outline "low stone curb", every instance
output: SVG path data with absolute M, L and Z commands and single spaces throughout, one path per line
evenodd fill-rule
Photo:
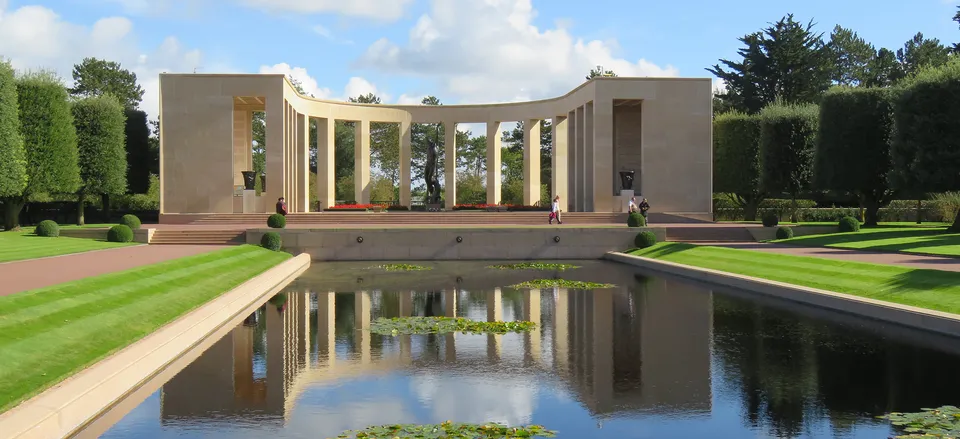
M 960 337 L 960 315 L 893 303 L 769 280 L 637 256 L 616 252 L 609 252 L 604 259 L 677 276 L 760 294 L 882 321 L 956 337 Z
M 73 435 L 177 359 L 210 336 L 244 317 L 259 304 L 288 285 L 310 266 L 310 256 L 299 255 L 281 263 L 168 324 L 153 333 L 100 361 L 51 388 L 0 415 L 0 430 L 6 438 L 43 438 L 68 437 Z

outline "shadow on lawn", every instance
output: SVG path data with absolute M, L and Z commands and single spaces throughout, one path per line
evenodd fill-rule
M 931 269 L 916 269 L 907 271 L 895 276 L 883 285 L 887 287 L 900 289 L 929 290 L 943 289 L 960 286 L 960 273 L 954 272 Z M 951 309 L 950 313 L 960 311 L 960 295 L 954 294 L 950 292 L 944 291 L 944 300 L 940 302 L 944 305 L 944 310 Z
M 810 237 L 801 237 L 782 242 L 776 244 L 800 246 L 836 246 L 846 244 L 858 243 L 867 245 L 858 246 L 855 250 L 870 250 L 886 252 L 905 252 L 922 253 L 925 248 L 955 245 L 960 246 L 960 234 L 947 233 L 942 229 L 917 229 L 886 232 L 869 233 L 843 233 Z M 890 240 L 893 239 L 906 239 L 910 241 L 898 243 L 879 243 L 875 245 L 870 245 L 870 241 Z
M 634 254 L 634 252 L 641 252 L 638 256 L 657 259 L 671 254 L 678 253 L 698 247 L 697 245 L 684 243 L 672 243 L 666 243 L 657 247 L 652 250 L 638 249 L 634 248 L 627 251 L 628 254 Z

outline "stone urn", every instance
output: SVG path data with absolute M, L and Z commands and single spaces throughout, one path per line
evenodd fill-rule
M 244 187 L 245 190 L 255 190 L 256 173 L 253 171 L 241 171 L 242 177 L 243 177 Z
M 633 184 L 635 176 L 635 171 L 631 170 L 627 171 L 619 171 L 619 174 L 621 182 L 621 189 L 626 190 L 633 190 Z
M 261 190 L 262 192 L 266 192 L 267 190 L 266 182 L 266 178 L 265 174 L 260 174 L 261 186 Z

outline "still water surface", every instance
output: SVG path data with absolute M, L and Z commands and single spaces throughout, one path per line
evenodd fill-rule
M 485 263 L 431 263 L 433 271 L 390 273 L 370 269 L 371 263 L 319 263 L 155 392 L 101 436 L 107 438 L 327 438 L 346 430 L 389 423 L 501 422 L 513 425 L 536 423 L 559 432 L 559 438 L 727 438 L 798 437 L 884 438 L 892 433 L 888 424 L 874 417 L 889 411 L 911 411 L 960 402 L 960 345 L 954 340 L 808 308 L 761 300 L 735 292 L 712 291 L 702 285 L 650 276 L 616 263 L 576 262 L 584 268 L 562 273 L 563 278 L 616 284 L 618 288 L 592 291 L 507 289 L 507 285 L 543 276 L 535 272 L 505 272 L 487 269 Z M 358 329 L 376 318 L 404 315 L 458 315 L 473 319 L 534 320 L 541 328 L 528 334 L 377 336 Z

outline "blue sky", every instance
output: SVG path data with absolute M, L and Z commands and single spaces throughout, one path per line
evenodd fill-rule
M 739 0 L 734 8 L 730 3 L 702 0 L 673 1 L 461 0 L 0 0 L 0 55 L 12 59 L 16 68 L 52 67 L 68 77 L 70 65 L 87 55 L 116 59 L 137 72 L 148 91 L 144 109 L 155 114 L 156 75 L 161 71 L 235 72 L 284 72 L 303 80 L 308 89 L 319 97 L 338 99 L 367 91 L 384 95 L 388 102 L 417 102 L 423 95 L 436 94 L 446 103 L 507 101 L 547 97 L 563 93 L 579 83 L 592 65 L 601 64 L 628 75 L 710 76 L 704 69 L 722 57 L 733 57 L 740 43 L 735 39 L 791 12 L 801 21 L 814 20 L 819 31 L 828 32 L 837 23 L 853 29 L 879 47 L 897 48 L 918 31 L 949 44 L 960 40 L 960 30 L 952 20 L 957 2 L 938 0 L 833 0 L 779 1 Z

